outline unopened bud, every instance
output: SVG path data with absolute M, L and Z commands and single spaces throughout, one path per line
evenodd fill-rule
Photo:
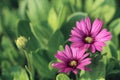
M 25 49 L 26 46 L 28 41 L 25 37 L 21 36 L 16 40 L 16 44 L 19 49 Z

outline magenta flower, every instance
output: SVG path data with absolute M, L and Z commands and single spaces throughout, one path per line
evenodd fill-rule
M 111 39 L 112 37 L 111 33 L 106 30 L 108 29 L 103 28 L 105 29 L 102 29 L 103 23 L 103 21 L 98 19 L 98 18 L 94 20 L 93 24 L 91 26 L 91 22 L 88 16 L 84 21 L 83 18 L 80 22 L 76 22 L 76 28 L 75 26 L 71 32 L 71 37 L 69 38 L 69 42 L 70 41 L 72 42 L 71 46 L 74 47 L 79 48 L 80 50 L 84 49 L 88 49 L 92 51 L 93 53 L 97 50 L 98 51 L 102 51 L 102 47 L 105 46 L 105 42 Z
M 51 65 L 55 68 L 61 69 L 58 71 L 61 72 L 67 73 L 72 71 L 73 72 L 76 74 L 77 74 L 78 70 L 89 70 L 86 66 L 90 64 L 91 62 L 91 58 L 87 58 L 87 57 L 89 54 L 90 53 L 85 53 L 85 50 L 80 51 L 79 49 L 71 47 L 69 48 L 66 44 L 65 49 L 64 51 L 58 51 L 58 53 L 54 56 L 59 60 L 61 61 L 59 62 L 54 63 Z

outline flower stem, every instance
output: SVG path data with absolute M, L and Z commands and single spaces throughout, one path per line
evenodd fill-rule
M 28 72 L 30 76 L 30 80 L 33 80 L 32 73 L 32 67 L 31 63 L 30 56 L 27 52 L 28 51 L 24 50 L 24 53 L 26 57 L 28 65 L 27 63 L 27 67 L 26 65 L 25 67 Z

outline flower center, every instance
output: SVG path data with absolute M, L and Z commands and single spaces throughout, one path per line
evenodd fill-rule
M 94 42 L 93 41 L 93 38 L 88 36 L 88 37 L 85 38 L 85 42 L 90 43 Z
M 73 60 L 71 62 L 70 60 L 69 66 L 74 67 L 78 66 L 77 65 L 77 61 Z

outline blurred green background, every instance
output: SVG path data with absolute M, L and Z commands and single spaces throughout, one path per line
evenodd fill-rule
M 71 44 L 67 41 L 70 35 L 71 28 L 75 26 L 75 22 L 80 20 L 88 16 L 90 17 L 92 21 L 96 18 L 101 18 L 104 22 L 104 27 L 111 31 L 113 37 L 111 41 L 107 42 L 107 44 L 104 48 L 103 52 L 101 54 L 97 54 L 95 58 L 92 60 L 96 61 L 91 65 L 92 70 L 91 72 L 87 72 L 81 71 L 79 80 L 120 80 L 120 1 L 118 0 L 0 0 L 0 80 L 30 80 L 30 76 L 32 75 L 33 80 L 71 80 L 64 74 L 58 74 L 57 70 L 51 67 L 51 63 L 55 61 L 54 54 L 56 54 L 57 50 L 63 50 L 63 46 L 66 44 Z M 18 49 L 15 42 L 19 36 L 23 36 L 27 38 L 28 39 L 28 43 L 26 47 L 27 55 L 29 56 L 32 73 L 30 74 L 28 69 L 27 71 L 27 68 L 28 62 L 25 56 L 23 51 Z

